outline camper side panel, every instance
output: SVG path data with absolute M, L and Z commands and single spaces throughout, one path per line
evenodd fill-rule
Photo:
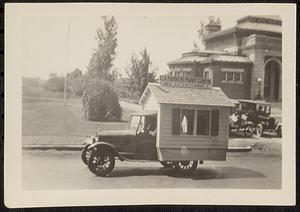
M 198 106 L 182 105 L 160 104 L 160 130 L 159 137 L 158 154 L 159 160 L 226 160 L 226 151 L 228 147 L 228 134 L 229 130 L 228 126 L 229 112 L 229 107 L 220 107 Z M 219 112 L 218 136 L 204 135 L 197 135 L 195 132 L 194 135 L 183 135 L 185 134 L 174 135 L 172 128 L 172 124 L 173 120 L 172 113 L 173 109 L 179 109 L 204 110 L 218 110 Z

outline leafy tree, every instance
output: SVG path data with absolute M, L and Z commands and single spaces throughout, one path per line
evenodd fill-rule
M 198 46 L 203 45 L 203 38 L 205 31 L 205 24 L 202 20 L 200 23 L 200 29 L 198 31 L 198 37 L 200 41 L 200 44 L 199 44 L 195 41 L 194 40 L 193 46 L 193 50 L 195 51 L 199 51 L 200 49 L 200 47 Z
M 85 91 L 84 91 L 82 100 L 84 117 L 88 120 L 95 121 L 120 121 L 122 114 L 122 110 L 118 101 L 118 97 L 116 93 L 112 88 L 110 84 L 106 81 L 99 80 L 95 79 L 89 81 Z
M 83 97 L 82 101 L 83 105 L 83 109 L 84 115 L 87 120 L 98 121 L 117 121 L 121 119 L 122 111 L 118 99 L 118 95 L 114 90 L 112 86 L 113 82 L 116 77 L 116 70 L 112 68 L 113 66 L 113 61 L 116 55 L 117 39 L 117 25 L 114 17 L 103 16 L 102 19 L 104 23 L 104 28 L 98 28 L 96 38 L 98 45 L 90 60 L 88 67 L 88 70 L 85 81 Z
M 156 80 L 156 76 L 155 71 L 153 71 L 149 72 L 149 68 L 151 64 L 150 56 L 147 52 L 147 49 L 145 49 L 140 52 L 140 58 L 139 58 L 134 54 L 132 55 L 130 64 L 127 68 L 128 82 L 128 88 L 131 92 L 133 97 L 133 93 L 138 93 L 139 96 L 141 96 L 149 81 L 150 82 L 155 82 Z
M 45 90 L 51 91 L 54 92 L 63 92 L 64 90 L 64 80 L 65 80 L 64 76 L 59 77 L 56 73 L 52 73 L 49 75 L 49 79 L 45 82 L 43 86 Z
M 96 38 L 98 45 L 90 60 L 88 67 L 88 73 L 91 78 L 95 78 L 95 77 L 106 80 L 111 81 L 115 79 L 115 73 L 111 69 L 113 65 L 113 61 L 116 55 L 116 51 L 115 50 L 117 46 L 117 26 L 116 21 L 114 17 L 103 16 L 102 19 L 104 23 L 104 29 L 98 28 Z
M 193 46 L 195 51 L 201 50 L 200 49 L 200 47 L 198 46 L 203 45 L 201 46 L 205 45 L 203 38 L 204 38 L 206 32 L 205 29 L 205 24 L 202 20 L 200 23 L 200 29 L 198 31 L 198 37 L 200 41 L 200 45 L 195 41 L 194 40 Z M 209 16 L 208 19 L 208 24 L 217 25 L 221 24 L 221 22 L 219 18 L 215 18 L 214 16 Z
M 84 79 L 85 79 L 81 70 L 77 68 L 75 70 L 70 73 L 68 73 L 67 78 L 68 89 L 74 94 L 78 96 L 81 96 L 83 94 L 84 88 Z

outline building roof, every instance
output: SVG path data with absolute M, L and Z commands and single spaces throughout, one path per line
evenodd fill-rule
M 249 30 L 265 32 L 276 33 L 281 34 L 282 32 L 281 20 L 280 16 L 270 15 L 271 16 L 265 15 L 261 15 L 263 16 L 246 16 L 242 18 L 237 20 L 237 25 L 234 27 L 223 30 L 208 34 L 204 35 L 204 40 L 208 40 L 212 38 L 218 37 L 229 34 L 233 33 L 239 30 Z M 254 18 L 264 20 L 260 22 L 250 21 L 251 17 L 252 19 Z M 276 23 L 268 23 L 266 22 L 267 20 L 275 22 Z
M 252 62 L 249 58 L 240 56 L 230 55 L 219 55 L 217 56 L 212 58 L 211 60 L 214 61 L 221 62 L 225 62 L 242 63 L 252 63 Z
M 245 23 L 238 24 L 237 27 L 238 29 L 245 30 L 262 31 L 266 32 L 279 33 L 281 34 L 282 32 L 282 27 L 281 25 L 269 24 L 265 23 L 247 22 L 243 22 Z
M 276 21 L 280 23 L 282 22 L 280 21 L 282 21 L 280 16 L 276 15 L 248 15 L 250 16 L 246 16 L 241 18 L 237 20 L 237 23 L 240 23 L 247 20 L 252 18 L 257 19 L 271 20 Z
M 204 40 L 207 40 L 212 38 L 219 37 L 225 35 L 230 34 L 236 31 L 236 27 L 231 27 L 233 28 L 230 28 L 223 30 L 208 34 L 205 34 L 203 37 Z
M 199 62 L 207 60 L 207 57 L 195 56 L 185 56 L 187 57 L 182 57 L 178 59 L 168 62 L 168 65 L 177 64 L 192 63 L 199 63 Z
M 149 83 L 139 101 L 139 104 L 142 104 L 145 100 L 148 93 L 151 92 L 157 102 L 163 104 L 171 104 L 194 105 L 198 105 L 219 106 L 225 106 L 230 107 L 234 106 L 233 101 L 227 97 L 221 89 L 216 87 L 210 88 L 199 88 L 179 87 L 163 86 L 157 83 Z
M 172 61 L 168 63 L 169 65 L 172 64 L 179 64 L 198 63 L 202 63 L 221 62 L 241 63 L 252 63 L 252 62 L 249 58 L 240 56 L 230 55 L 228 53 L 226 54 L 222 54 L 216 53 L 218 54 L 212 54 L 212 55 L 207 57 L 195 56 L 184 56 L 178 59 Z

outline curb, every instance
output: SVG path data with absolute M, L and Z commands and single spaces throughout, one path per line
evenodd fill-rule
M 25 150 L 50 150 L 67 151 L 80 151 L 83 149 L 84 145 L 22 145 L 22 149 Z M 252 151 L 252 148 L 249 146 L 245 147 L 228 147 L 227 152 L 248 152 Z
M 68 151 L 80 151 L 85 146 L 83 145 L 22 145 L 22 149 L 25 150 L 51 150 Z

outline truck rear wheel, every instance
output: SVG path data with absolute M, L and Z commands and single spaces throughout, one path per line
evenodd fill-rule
M 111 173 L 115 165 L 115 159 L 114 155 L 108 152 L 94 151 L 91 154 L 91 155 L 88 162 L 88 167 L 90 171 L 96 175 L 104 177 Z
M 198 163 L 198 161 L 177 161 L 179 162 L 175 162 L 175 169 L 179 171 L 180 172 L 187 174 L 191 174 L 197 167 Z

